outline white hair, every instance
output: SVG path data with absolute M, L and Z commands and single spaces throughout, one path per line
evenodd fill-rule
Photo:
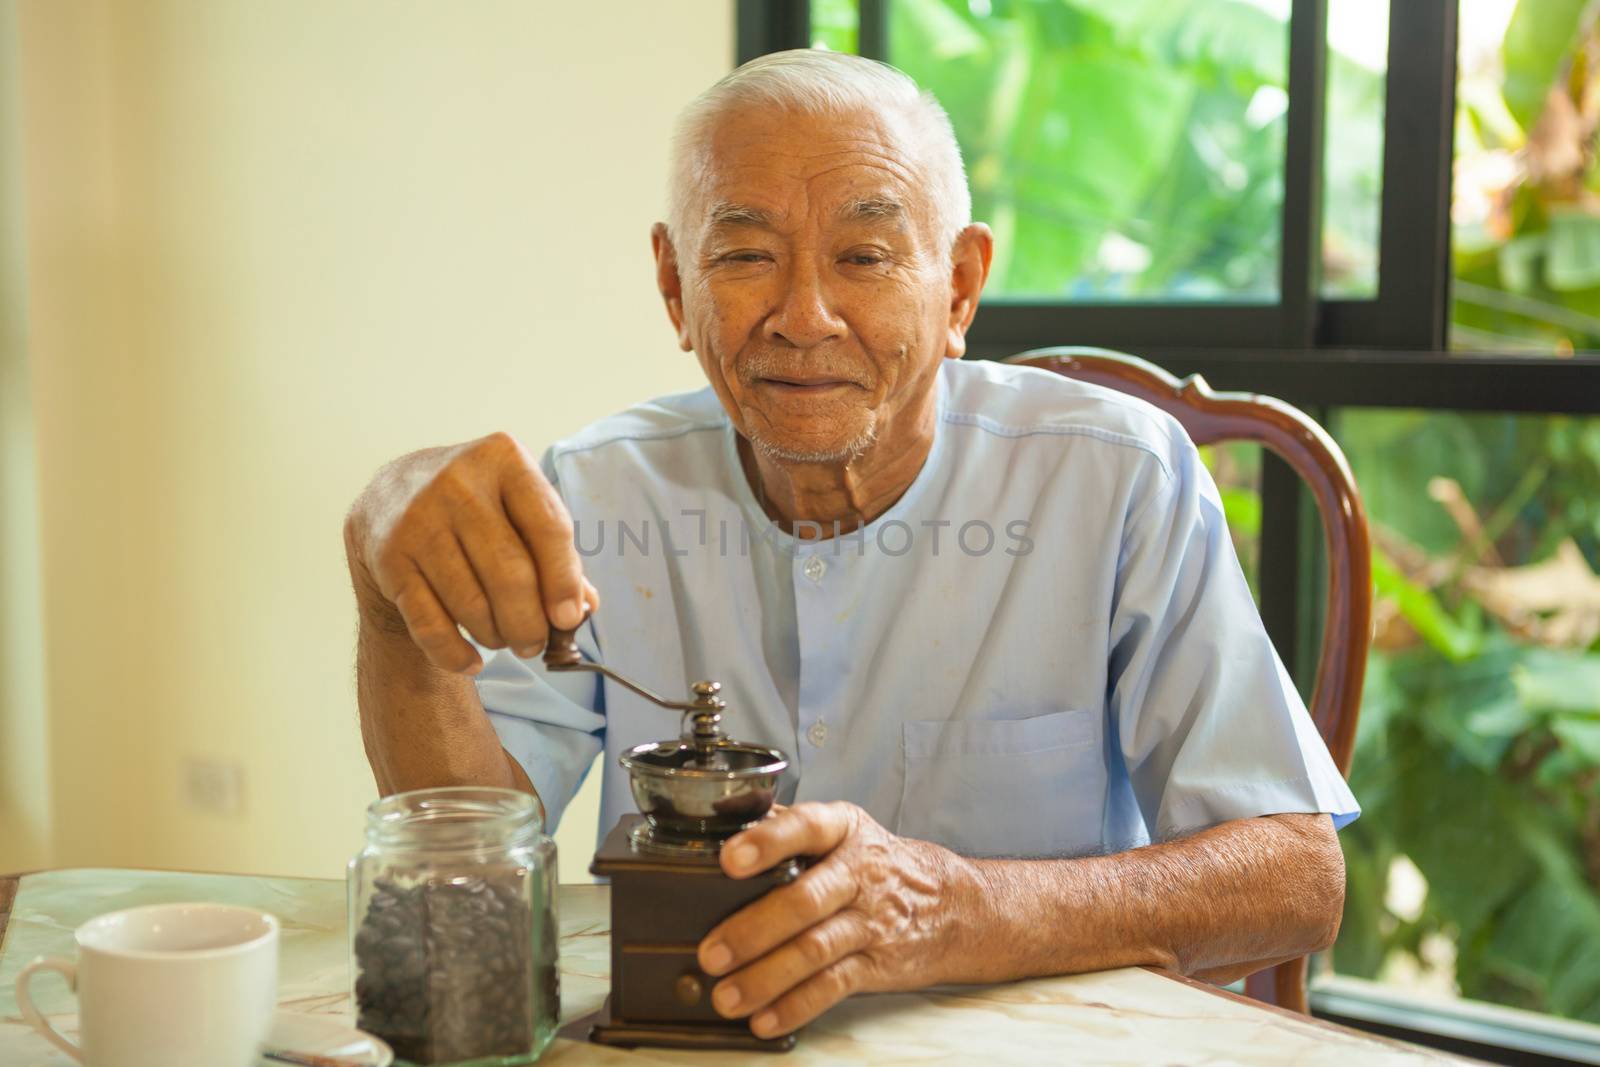
M 729 111 L 739 107 L 766 106 L 809 114 L 832 115 L 864 110 L 897 111 L 909 120 L 922 148 L 920 163 L 941 233 L 943 255 L 948 255 L 958 234 L 971 220 L 971 199 L 959 146 L 948 115 L 932 94 L 920 89 L 909 76 L 884 62 L 818 49 L 794 49 L 760 56 L 738 67 L 695 98 L 677 117 L 670 150 L 668 199 L 668 233 L 680 251 L 697 214 L 706 164 L 705 152 L 716 124 Z

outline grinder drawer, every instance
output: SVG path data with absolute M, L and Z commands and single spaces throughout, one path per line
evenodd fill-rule
M 801 867 L 792 862 L 750 879 L 736 880 L 716 874 L 659 873 L 654 871 L 625 871 L 612 874 L 612 939 L 621 944 L 667 944 L 697 941 L 719 923 L 775 887 L 797 878 Z
M 621 970 L 612 976 L 612 1011 L 616 1018 L 644 1022 L 727 1022 L 711 1004 L 711 992 L 716 980 L 702 972 L 697 964 L 696 945 L 623 945 L 613 958 Z

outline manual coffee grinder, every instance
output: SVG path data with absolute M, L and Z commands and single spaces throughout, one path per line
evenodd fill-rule
M 757 876 L 736 880 L 725 876 L 718 861 L 723 841 L 764 817 L 772 806 L 779 777 L 789 763 L 783 751 L 730 739 L 720 727 L 725 706 L 718 681 L 696 681 L 690 702 L 671 702 L 579 654 L 572 631 L 552 630 L 543 658 L 547 670 L 585 670 L 599 673 L 661 707 L 682 712 L 680 738 L 638 745 L 620 756 L 641 815 L 624 815 L 598 851 L 589 870 L 611 880 L 612 990 L 589 1037 L 604 1045 L 785 1051 L 795 1046 L 795 1035 L 763 1040 L 749 1030 L 747 1020 L 722 1018 L 710 1003 L 714 980 L 698 968 L 698 942 L 719 923 L 774 888 L 797 878 L 801 865 L 793 859 Z

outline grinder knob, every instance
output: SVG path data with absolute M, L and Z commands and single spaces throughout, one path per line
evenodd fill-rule
M 582 662 L 582 658 L 576 644 L 575 631 L 551 628 L 548 634 L 546 646 L 543 655 L 543 661 L 547 667 L 557 668 L 568 667 Z
M 700 1003 L 704 995 L 704 986 L 694 974 L 682 974 L 674 984 L 674 990 L 678 1000 L 685 1006 L 692 1007 Z

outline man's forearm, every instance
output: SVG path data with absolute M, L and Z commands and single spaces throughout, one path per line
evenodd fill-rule
M 357 684 L 363 742 L 381 794 L 385 795 L 429 786 L 482 785 L 534 791 L 523 770 L 504 750 L 483 709 L 471 678 L 436 668 L 410 639 L 397 615 L 390 620 L 377 610 L 362 608 L 357 655 Z
M 1344 867 L 1337 840 L 1327 815 L 1281 815 L 1230 822 L 1181 839 L 1111 855 L 1050 861 L 971 861 L 960 895 L 971 943 L 954 957 L 954 971 L 944 981 L 981 982 L 1149 964 L 1217 981 L 1230 981 L 1261 967 L 1328 946 L 1337 932 L 1343 901 Z

